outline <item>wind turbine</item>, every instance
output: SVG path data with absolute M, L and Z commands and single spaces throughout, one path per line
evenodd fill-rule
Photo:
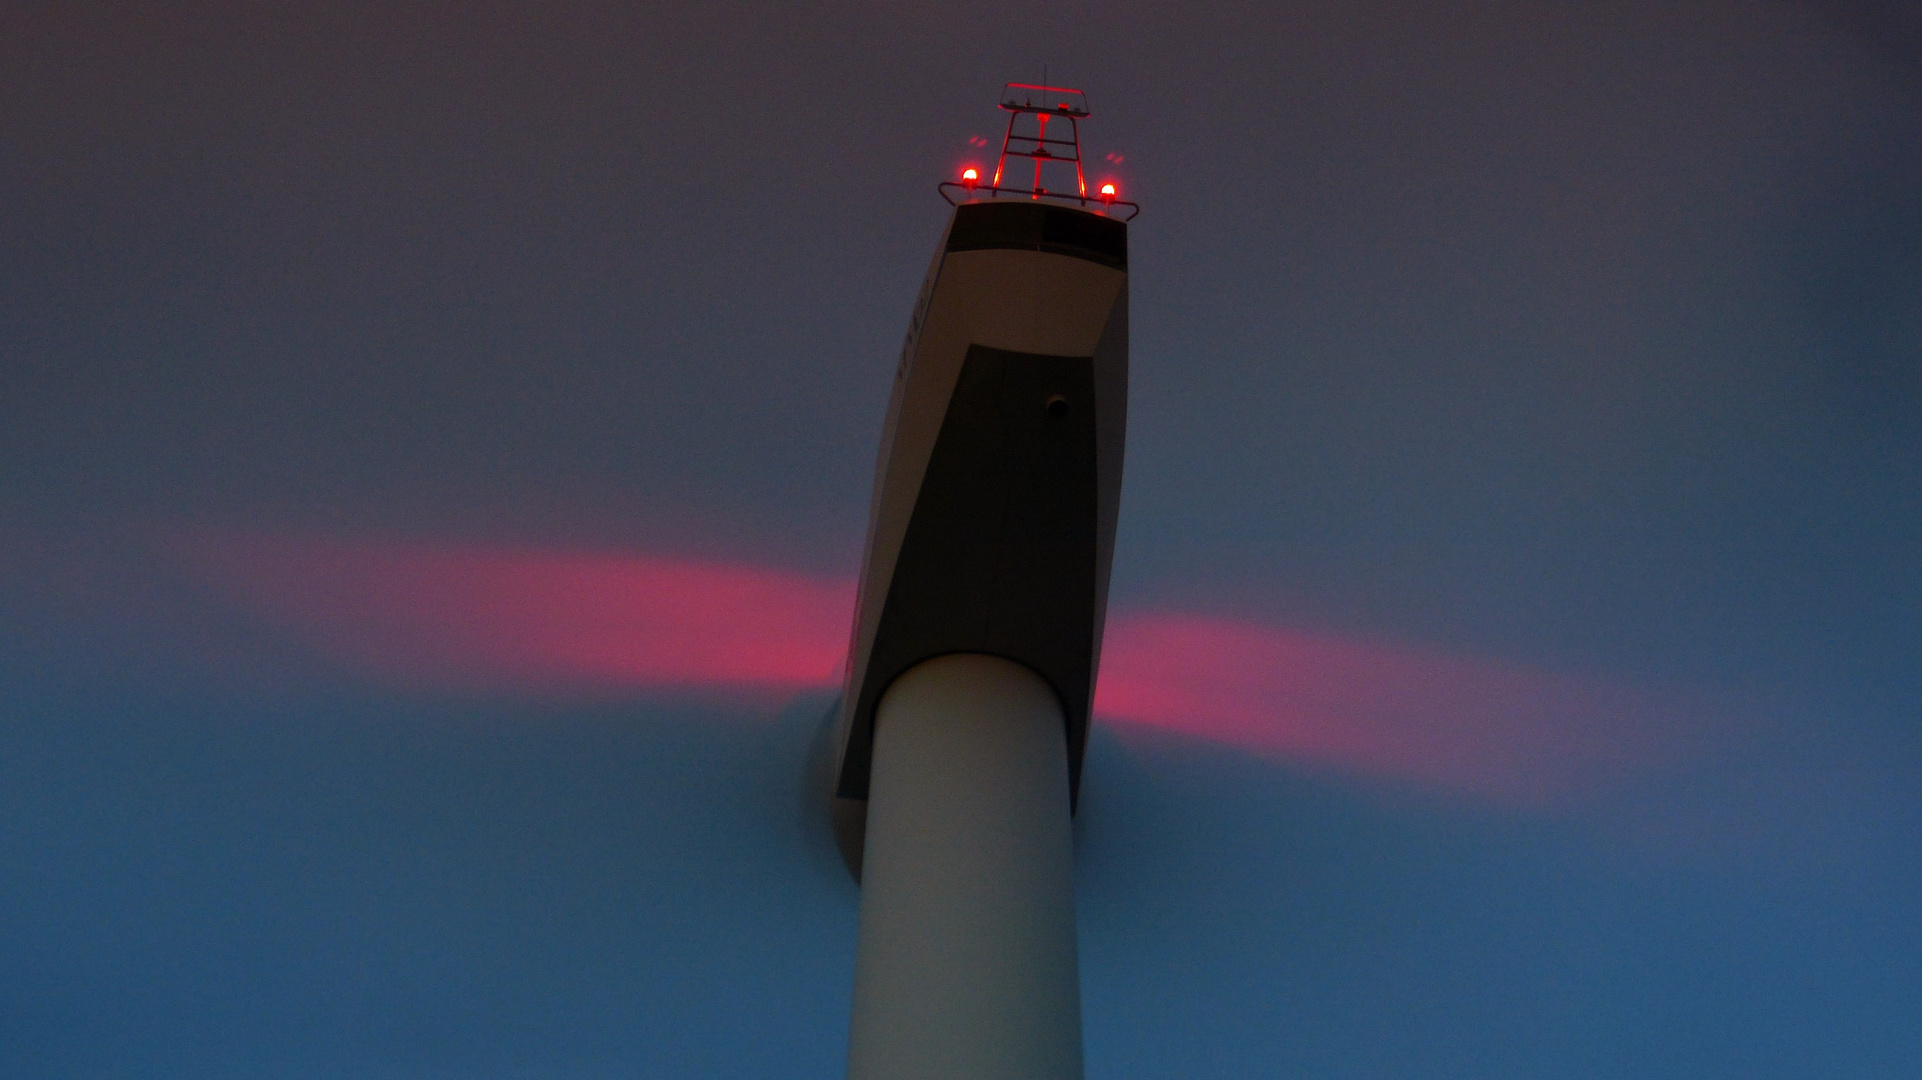
M 1085 94 L 1068 88 L 1008 83 L 1000 100 L 1009 125 L 991 183 L 971 168 L 940 190 L 955 207 L 920 291 L 897 368 L 880 447 L 867 541 L 837 727 L 833 814 L 842 849 L 862 886 L 848 1069 L 851 1080 L 926 1078 L 1080 1078 L 1082 1061 L 1071 829 L 1100 649 L 1120 495 L 1128 376 L 1127 224 L 1139 207 L 1117 199 L 1112 183 L 1088 197 L 1077 127 L 1089 114 Z M 1032 162 L 1032 181 L 1021 187 L 1008 170 Z

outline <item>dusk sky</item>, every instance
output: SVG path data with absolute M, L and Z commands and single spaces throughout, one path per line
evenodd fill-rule
M 1186 5 L 340 4 L 9 4 L 0 10 L 0 1077 L 839 1077 L 844 1067 L 858 893 L 832 849 L 818 739 L 844 654 L 883 414 L 902 334 L 948 210 L 934 189 L 999 144 L 1001 83 L 1048 79 L 1087 91 L 1089 174 L 1144 206 L 1131 228 L 1132 408 L 1109 628 L 1076 828 L 1087 1075 L 1110 1078 L 1904 1078 L 1922 1075 L 1922 12 L 1898 1 Z

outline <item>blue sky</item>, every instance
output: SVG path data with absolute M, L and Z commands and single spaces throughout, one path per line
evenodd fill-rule
M 945 207 L 932 191 L 996 132 L 998 84 L 1049 75 L 1089 91 L 1088 144 L 1145 210 L 1132 230 L 1133 401 L 1115 589 L 1118 610 L 1218 619 L 1378 658 L 1416 657 L 1660 706 L 1522 716 L 1568 781 L 1550 797 L 1506 798 L 1449 773 L 1112 723 L 1096 730 L 1077 835 L 1089 1076 L 1910 1077 L 1922 1070 L 1922 614 L 1922 23 L 1899 4 L 1809 3 L 1166 6 L 811 7 L 50 5 L 9 12 L 0 42 L 0 962 L 0 1073 L 24 1076 L 837 1076 L 841 1070 L 857 895 L 829 848 L 808 770 L 823 694 L 397 683 L 306 623 L 182 562 L 179 536 L 716 561 L 832 583 L 855 572 L 889 371 Z M 1475 679 L 1413 722 L 1428 753 L 1484 754 L 1460 706 Z

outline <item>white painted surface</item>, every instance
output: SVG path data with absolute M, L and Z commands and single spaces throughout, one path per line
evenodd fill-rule
M 1079 1080 L 1082 1074 L 1079 987 L 1072 876 L 1072 843 L 1065 725 L 1059 701 L 1031 669 L 1001 658 L 968 654 L 924 661 L 895 681 L 878 705 L 866 838 L 849 1063 L 849 1080 Z
M 1128 277 L 1125 272 L 1068 255 L 1034 251 L 996 249 L 938 254 L 924 289 L 928 303 L 911 325 L 912 346 L 905 349 L 881 439 L 848 678 L 844 691 L 839 745 L 845 750 L 887 592 L 925 474 L 970 344 L 1014 351 L 1059 356 L 1093 356 L 1101 470 L 1097 495 L 1103 535 L 1111 537 L 1119 506 L 1121 446 L 1125 431 L 1128 351 L 1126 310 Z M 1099 608 L 1104 611 L 1108 577 L 1099 577 Z

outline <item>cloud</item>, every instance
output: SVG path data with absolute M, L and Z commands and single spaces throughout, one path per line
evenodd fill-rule
M 1677 699 L 1607 682 L 1550 673 L 1484 658 L 1225 619 L 1165 612 L 1119 614 L 1108 630 L 1095 709 L 1111 722 L 1171 731 L 1232 745 L 1258 754 L 1514 802 L 1549 803 L 1618 778 L 1628 769 L 1671 759 L 1694 724 Z
M 852 582 L 743 563 L 543 547 L 214 531 L 176 534 L 168 545 L 191 571 L 249 610 L 285 626 L 349 670 L 405 691 L 596 697 L 664 692 L 755 698 L 830 687 L 838 681 L 855 597 Z M 1116 612 L 1107 631 L 1096 709 L 1103 723 L 1209 740 L 1269 758 L 1517 804 L 1546 805 L 1676 754 L 1692 721 L 1673 698 L 1478 657 L 1187 613 Z
M 244 605 L 300 632 L 337 662 L 400 689 L 600 696 L 650 690 L 780 693 L 829 685 L 838 674 L 852 610 L 853 590 L 847 583 L 736 563 L 531 547 L 312 537 L 236 532 L 179 533 L 169 544 L 193 571 Z

